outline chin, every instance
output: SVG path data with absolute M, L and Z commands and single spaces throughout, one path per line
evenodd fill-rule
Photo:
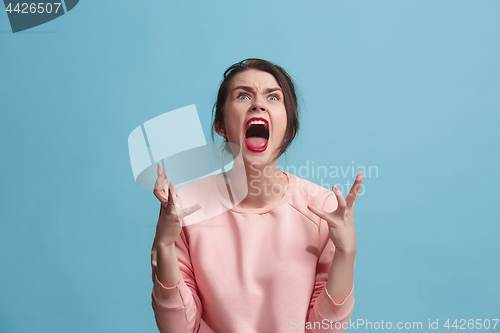
M 248 150 L 246 150 L 243 154 L 243 158 L 245 165 L 249 166 L 253 169 L 255 170 L 257 169 L 261 170 L 265 168 L 267 166 L 272 165 L 274 161 L 270 155 L 268 151 L 256 153 Z

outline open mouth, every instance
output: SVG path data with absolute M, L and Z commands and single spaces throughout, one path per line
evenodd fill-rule
M 269 128 L 268 121 L 262 118 L 255 117 L 250 119 L 249 119 L 246 125 L 245 142 L 248 149 L 254 152 L 261 152 L 266 150 L 268 144 L 269 134 Z

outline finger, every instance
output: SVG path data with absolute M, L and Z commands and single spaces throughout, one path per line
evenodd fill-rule
M 165 173 L 165 178 L 167 178 L 166 173 L 166 171 L 164 169 L 162 164 L 161 163 L 157 163 L 157 170 L 158 176 L 163 175 L 161 174 Z
M 346 206 L 346 202 L 341 191 L 340 190 L 337 185 L 333 185 L 332 188 L 332 190 L 335 195 L 336 196 L 338 205 L 337 210 L 345 210 Z
M 187 216 L 192 214 L 202 208 L 200 204 L 196 204 L 192 206 L 187 208 L 183 209 L 183 216 Z
M 168 198 L 165 204 L 164 203 L 164 207 L 168 213 L 172 213 L 178 216 L 177 211 L 175 206 L 175 202 L 174 198 L 175 194 L 175 185 L 173 182 L 169 182 L 171 183 L 168 185 L 169 192 L 168 190 Z
M 168 198 L 168 190 L 166 182 L 166 173 L 164 173 L 158 177 L 155 183 L 153 192 L 156 197 L 161 201 L 165 201 L 166 202 Z
M 163 178 L 166 179 L 167 177 L 167 175 L 163 168 L 163 165 L 161 163 L 157 163 L 157 174 L 159 179 L 163 174 Z
M 346 204 L 348 208 L 351 208 L 355 203 L 360 191 L 363 177 L 362 176 L 362 172 L 359 172 L 351 189 L 346 199 Z
M 176 207 L 177 203 L 177 199 L 178 197 L 176 193 L 175 184 L 174 182 L 170 182 L 170 187 L 169 187 L 171 194 L 172 195 L 168 197 L 170 198 L 171 197 L 172 202 Z
M 168 199 L 168 203 L 175 206 L 175 184 L 174 182 L 170 182 L 168 186 L 169 190 Z
M 309 205 L 308 204 L 308 209 L 316 215 L 325 220 L 327 219 L 327 215 L 328 213 L 313 206 Z

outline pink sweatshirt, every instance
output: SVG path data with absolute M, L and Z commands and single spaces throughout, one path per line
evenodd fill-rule
M 326 290 L 326 284 L 335 249 L 330 237 L 327 223 L 308 210 L 307 204 L 329 211 L 336 209 L 337 201 L 333 192 L 286 172 L 289 180 L 288 188 L 282 199 L 267 207 L 256 209 L 235 208 L 219 194 L 214 176 L 192 182 L 176 190 L 185 208 L 199 202 L 203 208 L 183 220 L 186 224 L 176 242 L 177 254 L 182 277 L 177 286 L 168 289 L 158 281 L 156 274 L 156 252 L 154 243 L 152 253 L 152 268 L 153 276 L 152 304 L 157 325 L 161 333 L 187 333 L 192 332 L 239 333 L 262 332 L 282 333 L 287 332 L 344 332 L 352 313 L 354 304 L 353 289 L 342 303 L 336 304 Z

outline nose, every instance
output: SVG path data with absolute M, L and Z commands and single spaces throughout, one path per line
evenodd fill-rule
M 252 105 L 251 110 L 254 111 L 261 111 L 266 112 L 266 108 L 264 104 L 259 100 L 261 99 L 256 99 Z
M 265 108 L 264 107 L 260 107 L 254 106 L 252 109 L 252 111 L 257 111 L 259 108 L 261 111 L 265 111 Z

